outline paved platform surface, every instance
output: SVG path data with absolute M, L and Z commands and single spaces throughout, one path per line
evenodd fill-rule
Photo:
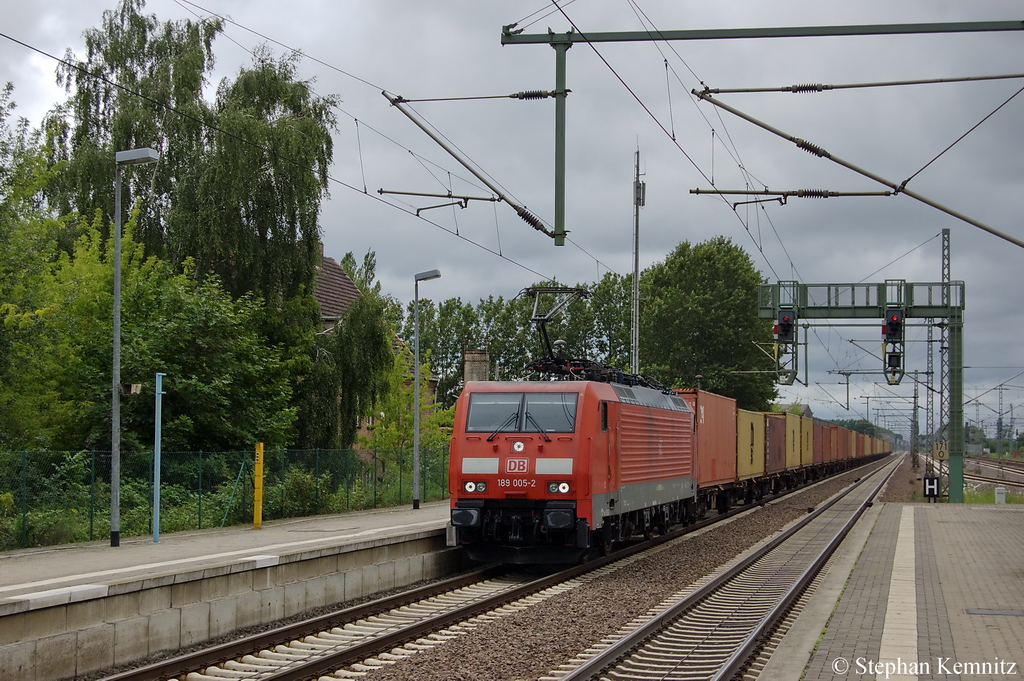
M 853 679 L 944 680 L 1024 679 L 1024 513 L 1024 507 L 1008 505 L 874 504 L 851 533 L 808 607 L 803 611 L 762 674 L 761 679 L 824 680 Z
M 411 506 L 264 522 L 261 529 L 255 530 L 250 526 L 161 534 L 157 543 L 151 537 L 122 537 L 120 547 L 110 547 L 108 541 L 17 550 L 0 553 L 0 601 L 21 595 L 88 584 L 110 584 L 147 577 L 193 571 L 202 568 L 263 556 L 299 553 L 331 546 L 341 546 L 411 534 L 443 529 L 449 517 L 449 501 L 424 503 L 414 511 Z

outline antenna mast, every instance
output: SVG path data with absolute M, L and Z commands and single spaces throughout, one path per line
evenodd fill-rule
M 634 374 L 640 374 L 639 357 L 639 325 L 640 321 L 639 308 L 639 217 L 640 209 L 645 203 L 646 184 L 640 181 L 640 153 L 638 148 L 635 155 L 634 206 L 633 257 L 633 271 L 632 290 L 630 371 Z

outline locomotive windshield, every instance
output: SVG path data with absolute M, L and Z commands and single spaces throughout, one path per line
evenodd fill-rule
M 466 432 L 485 432 L 493 434 L 500 432 L 520 432 L 563 433 L 574 432 L 578 393 L 471 393 L 470 398 Z

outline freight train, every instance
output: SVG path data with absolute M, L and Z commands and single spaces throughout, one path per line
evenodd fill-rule
M 448 545 L 465 547 L 469 557 L 477 561 L 527 564 L 576 562 L 593 547 L 608 553 L 616 541 L 665 532 L 670 525 L 691 523 L 713 508 L 723 512 L 735 504 L 756 502 L 763 496 L 832 474 L 892 451 L 886 441 L 792 413 L 761 413 L 738 409 L 735 400 L 702 390 L 662 390 L 637 381 L 617 382 L 615 373 L 595 380 L 467 382 L 457 403 L 451 448 L 450 475 L 451 520 L 448 530 Z

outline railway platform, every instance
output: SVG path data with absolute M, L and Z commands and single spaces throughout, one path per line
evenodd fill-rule
M 966 505 L 877 503 L 864 514 L 836 556 L 828 572 L 762 672 L 761 679 L 850 680 L 1005 680 L 1024 677 L 1024 572 L 1020 553 L 1024 542 L 1024 508 L 1013 505 Z
M 445 547 L 445 527 L 449 514 L 448 501 L 425 503 L 418 510 L 407 507 L 265 522 L 259 531 L 250 526 L 161 534 L 157 543 L 150 537 L 122 538 L 119 548 L 100 542 L 0 552 L 0 680 L 43 681 L 72 678 L 216 638 L 242 628 L 265 624 L 309 610 L 404 586 L 460 569 L 465 560 L 459 551 Z

